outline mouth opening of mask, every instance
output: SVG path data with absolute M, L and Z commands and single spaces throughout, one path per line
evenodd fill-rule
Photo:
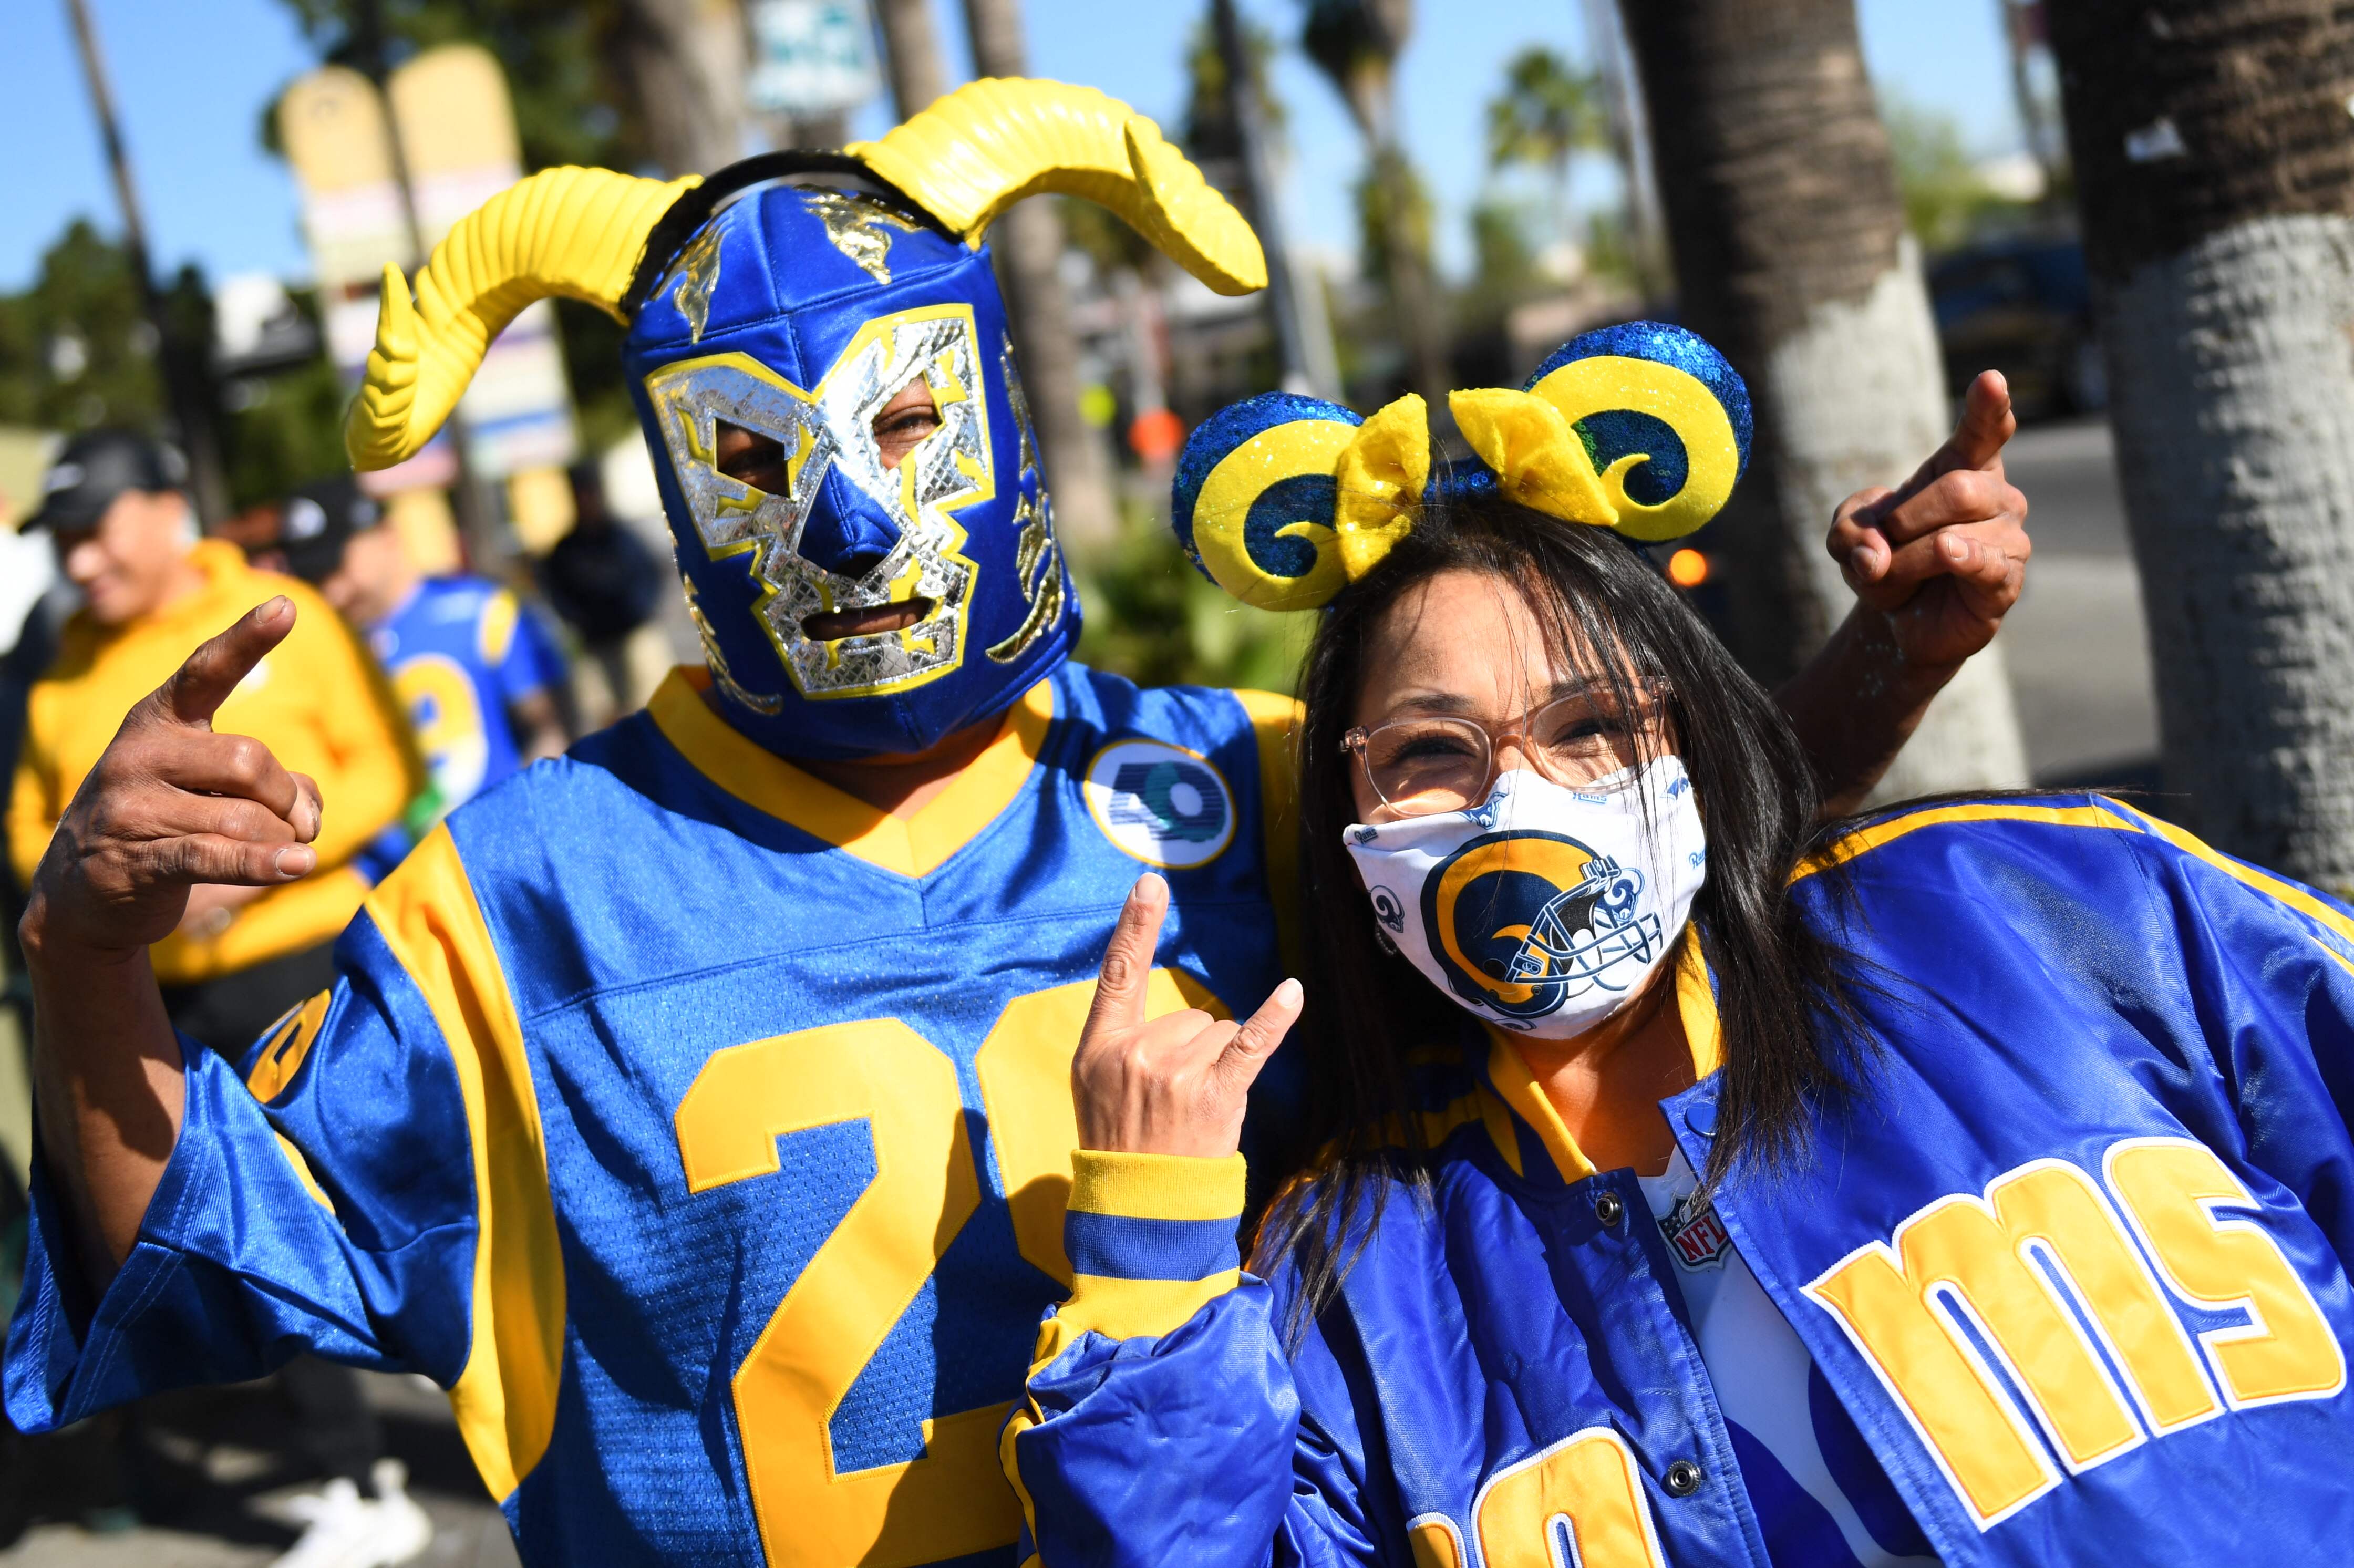
M 938 601 L 920 596 L 895 602 L 823 611 L 805 617 L 801 624 L 805 636 L 814 641 L 834 641 L 852 638 L 896 632 L 917 625 L 931 616 Z

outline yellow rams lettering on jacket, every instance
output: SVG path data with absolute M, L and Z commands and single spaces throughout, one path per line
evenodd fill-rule
M 1925 1205 L 1898 1224 L 1891 1240 L 1861 1246 L 1802 1288 L 1833 1318 L 1905 1416 L 1980 1531 L 2017 1514 L 2062 1481 L 2050 1456 L 2078 1475 L 2173 1433 L 2248 1406 L 2332 1397 L 2346 1386 L 2345 1354 L 2312 1293 L 2272 1236 L 2255 1223 L 2217 1213 L 2257 1202 L 2210 1148 L 2185 1138 L 2131 1138 L 2107 1148 L 2098 1177 L 2061 1159 L 2030 1160 L 1994 1178 L 1981 1194 L 1954 1193 Z M 2241 1313 L 2245 1323 L 2190 1333 L 2175 1304 L 2210 1313 Z M 1961 1327 L 1965 1320 L 2001 1364 L 1994 1367 Z M 2005 1381 L 2024 1398 L 2025 1411 L 2005 1393 Z
M 1632 1451 L 1623 1436 L 1607 1426 L 1584 1429 L 1498 1472 L 1483 1484 L 1469 1510 L 1481 1568 L 1556 1568 L 1566 1562 L 1581 1568 L 1664 1568 L 1665 1557 Z M 1415 1568 L 1471 1568 L 1462 1530 L 1445 1513 L 1431 1512 L 1410 1519 L 1405 1527 Z M 1560 1538 L 1565 1531 L 1570 1550 L 1563 1551 Z

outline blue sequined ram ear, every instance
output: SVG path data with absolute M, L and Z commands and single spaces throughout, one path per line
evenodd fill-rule
M 1355 412 L 1332 402 L 1288 393 L 1268 393 L 1225 408 L 1192 431 L 1179 457 L 1172 493 L 1172 525 L 1181 545 L 1199 570 L 1235 598 L 1259 609 L 1280 610 L 1310 609 L 1328 601 L 1348 580 L 1335 544 L 1336 462 L 1364 421 Z
M 1723 355 L 1698 334 L 1671 324 L 1638 321 L 1582 334 L 1548 356 L 1523 387 L 1558 408 L 1584 445 L 1606 497 L 1617 512 L 1616 531 L 1647 543 L 1675 538 L 1698 529 L 1722 508 L 1745 467 L 1753 438 L 1753 414 L 1745 385 Z

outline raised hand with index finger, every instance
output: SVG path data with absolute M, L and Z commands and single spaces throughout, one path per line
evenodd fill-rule
M 66 810 L 35 874 L 21 930 L 28 948 L 107 958 L 134 952 L 171 933 L 182 917 L 192 886 L 207 884 L 267 887 L 295 881 L 313 869 L 323 805 L 313 779 L 286 770 L 259 739 L 213 732 L 212 715 L 256 664 L 292 630 L 296 611 L 283 596 L 262 604 L 198 648 L 163 685 L 135 705 Z
M 2006 383 L 1999 372 L 1986 371 L 1972 382 L 1955 433 L 1899 487 L 1859 491 L 1839 505 L 1825 546 L 1862 603 L 1884 614 L 1906 663 L 1921 669 L 1957 665 L 1988 645 L 2020 596 L 2031 547 L 2025 527 L 2028 500 L 2005 476 L 2002 450 L 2018 428 Z
M 1147 873 L 1135 885 L 1121 910 L 1102 961 L 1097 988 L 1072 1065 L 1080 1147 L 1094 1150 L 1221 1158 L 1237 1153 L 1250 1086 L 1300 1013 L 1301 988 L 1296 980 L 1285 980 L 1246 1022 L 1219 1021 L 1196 1009 L 1146 1018 L 1147 991 L 1161 925 L 1168 908 L 1169 888 L 1160 876 Z

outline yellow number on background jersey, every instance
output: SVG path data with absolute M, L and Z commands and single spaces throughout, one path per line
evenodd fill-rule
M 402 662 L 392 682 L 415 729 L 419 746 L 442 799 L 452 805 L 463 802 L 481 788 L 488 766 L 488 743 L 482 713 L 472 681 L 461 666 L 445 655 L 427 653 Z
M 770 1568 L 908 1568 L 1013 1542 L 1020 1510 L 1000 1467 L 995 1439 L 1010 1406 L 1003 1403 L 925 1420 L 922 1457 L 847 1473 L 835 1467 L 829 1424 L 835 1411 L 980 1202 L 980 1180 L 952 1060 L 900 1021 L 883 1019 L 831 1025 L 727 1048 L 710 1056 L 684 1097 L 673 1118 L 689 1192 L 700 1192 L 779 1171 L 779 1135 L 857 1119 L 868 1124 L 876 1174 L 786 1292 L 731 1383 L 754 1510 Z M 1070 1096 L 1070 1063 L 1093 990 L 1092 980 L 1031 994 L 1009 1002 L 975 1058 L 983 1100 L 1024 1257 L 1066 1283 L 1059 1228 L 1076 1126 Z M 1197 1005 L 1224 1016 L 1225 1009 L 1191 978 L 1156 969 L 1147 994 L 1150 1016 Z M 1053 1207 L 1053 1242 L 1045 1245 L 1047 1207 Z

